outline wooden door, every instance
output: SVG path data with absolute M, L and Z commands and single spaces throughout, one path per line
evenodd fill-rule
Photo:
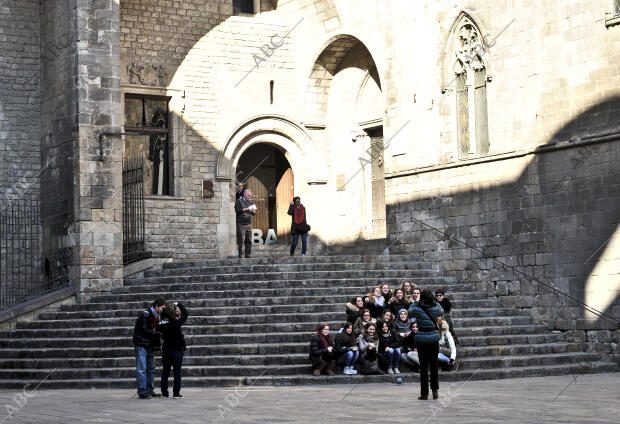
M 268 188 L 259 176 L 253 175 L 247 179 L 247 187 L 253 194 L 253 200 L 257 207 L 256 214 L 252 220 L 254 230 L 255 229 L 259 229 L 263 231 L 263 241 L 266 236 L 269 228 L 268 192 Z
M 294 175 L 292 169 L 288 168 L 283 175 L 277 185 L 276 192 L 276 231 L 279 244 L 280 243 L 290 243 L 290 230 L 292 218 L 287 214 L 290 204 L 294 196 Z

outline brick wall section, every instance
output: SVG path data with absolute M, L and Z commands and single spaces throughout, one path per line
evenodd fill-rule
M 0 77 L 0 202 L 3 209 L 14 199 L 39 196 L 39 176 L 41 160 L 40 149 L 40 95 L 39 91 L 40 59 L 39 2 L 34 0 L 4 0 L 2 4 L 2 12 L 0 16 Z
M 74 87 L 76 63 L 76 52 L 74 28 L 75 14 L 72 2 L 52 0 L 41 3 L 41 56 L 42 60 L 41 83 L 41 160 L 44 165 L 41 175 L 41 211 L 43 226 L 43 257 L 49 260 L 51 277 L 68 276 L 72 267 L 78 263 L 78 253 L 74 247 L 79 239 L 77 226 L 73 224 L 74 216 L 74 204 L 73 181 L 76 163 L 74 157 L 77 124 L 76 119 L 77 99 Z
M 186 0 L 172 1 L 150 0 L 124 0 L 120 1 L 122 22 L 121 35 L 121 55 L 139 58 L 144 63 L 181 63 L 195 43 L 223 19 L 232 15 L 232 0 L 213 1 L 209 0 Z

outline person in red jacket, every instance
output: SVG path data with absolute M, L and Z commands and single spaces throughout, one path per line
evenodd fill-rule
M 307 249 L 307 240 L 310 227 L 306 221 L 306 208 L 301 204 L 300 197 L 296 195 L 291 203 L 288 210 L 288 215 L 292 216 L 291 235 L 292 233 L 293 238 L 290 250 L 290 255 L 293 256 L 300 236 L 302 240 L 302 249 L 301 256 L 305 256 Z

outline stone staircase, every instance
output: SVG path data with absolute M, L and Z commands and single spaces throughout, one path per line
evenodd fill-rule
M 460 283 L 423 263 L 402 255 L 380 255 L 374 256 L 257 257 L 250 259 L 228 259 L 186 263 L 167 263 L 162 270 L 147 271 L 139 277 L 125 280 L 124 287 L 116 288 L 109 294 L 93 297 L 88 304 L 63 306 L 59 312 L 42 313 L 36 321 L 19 323 L 17 329 L 0 332 L 0 388 L 21 389 L 27 382 L 49 388 L 135 388 L 135 367 L 132 333 L 136 317 L 158 296 L 163 295 L 169 302 L 179 300 L 187 305 L 190 316 L 183 328 L 189 348 L 184 359 L 183 386 L 273 385 L 394 381 L 392 375 L 315 377 L 311 375 L 308 357 L 309 341 L 319 322 L 328 322 L 335 331 L 345 319 L 344 303 L 380 282 L 398 285 L 406 278 L 423 287 L 444 287 L 454 304 L 453 319 L 461 344 L 457 354 L 458 371 L 441 373 L 440 380 L 491 379 L 576 373 L 615 371 L 617 365 L 600 361 L 597 354 L 582 352 L 580 344 L 567 342 L 564 334 L 551 332 L 546 326 L 534 323 L 531 317 L 518 309 L 502 308 L 498 299 L 489 297 L 474 285 Z M 406 381 L 418 380 L 418 374 L 402 372 Z M 158 375 L 161 361 L 157 357 Z

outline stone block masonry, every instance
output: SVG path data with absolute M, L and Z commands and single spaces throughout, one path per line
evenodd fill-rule
M 388 233 L 402 242 L 395 251 L 419 254 L 457 276 L 463 281 L 480 283 L 490 295 L 499 297 L 504 306 L 530 310 L 533 316 L 553 328 L 566 331 L 581 342 L 589 342 L 591 348 L 609 354 L 618 355 L 618 322 L 591 314 L 581 304 L 553 291 L 560 290 L 616 319 L 620 319 L 620 258 L 617 247 L 620 216 L 620 136 L 611 141 L 578 145 L 571 148 L 540 153 L 493 162 L 435 171 L 390 180 L 388 184 L 393 194 L 405 178 L 412 192 L 417 193 L 411 201 L 393 202 L 388 208 Z M 514 169 L 521 170 L 517 175 L 511 175 Z M 451 181 L 450 186 L 445 188 L 444 181 Z
M 41 167 L 40 142 L 40 88 L 39 84 L 40 74 L 40 47 L 39 2 L 35 0 L 3 0 L 0 18 L 0 73 L 0 207 L 5 207 L 11 200 L 24 197 L 35 198 L 39 195 L 39 174 Z

